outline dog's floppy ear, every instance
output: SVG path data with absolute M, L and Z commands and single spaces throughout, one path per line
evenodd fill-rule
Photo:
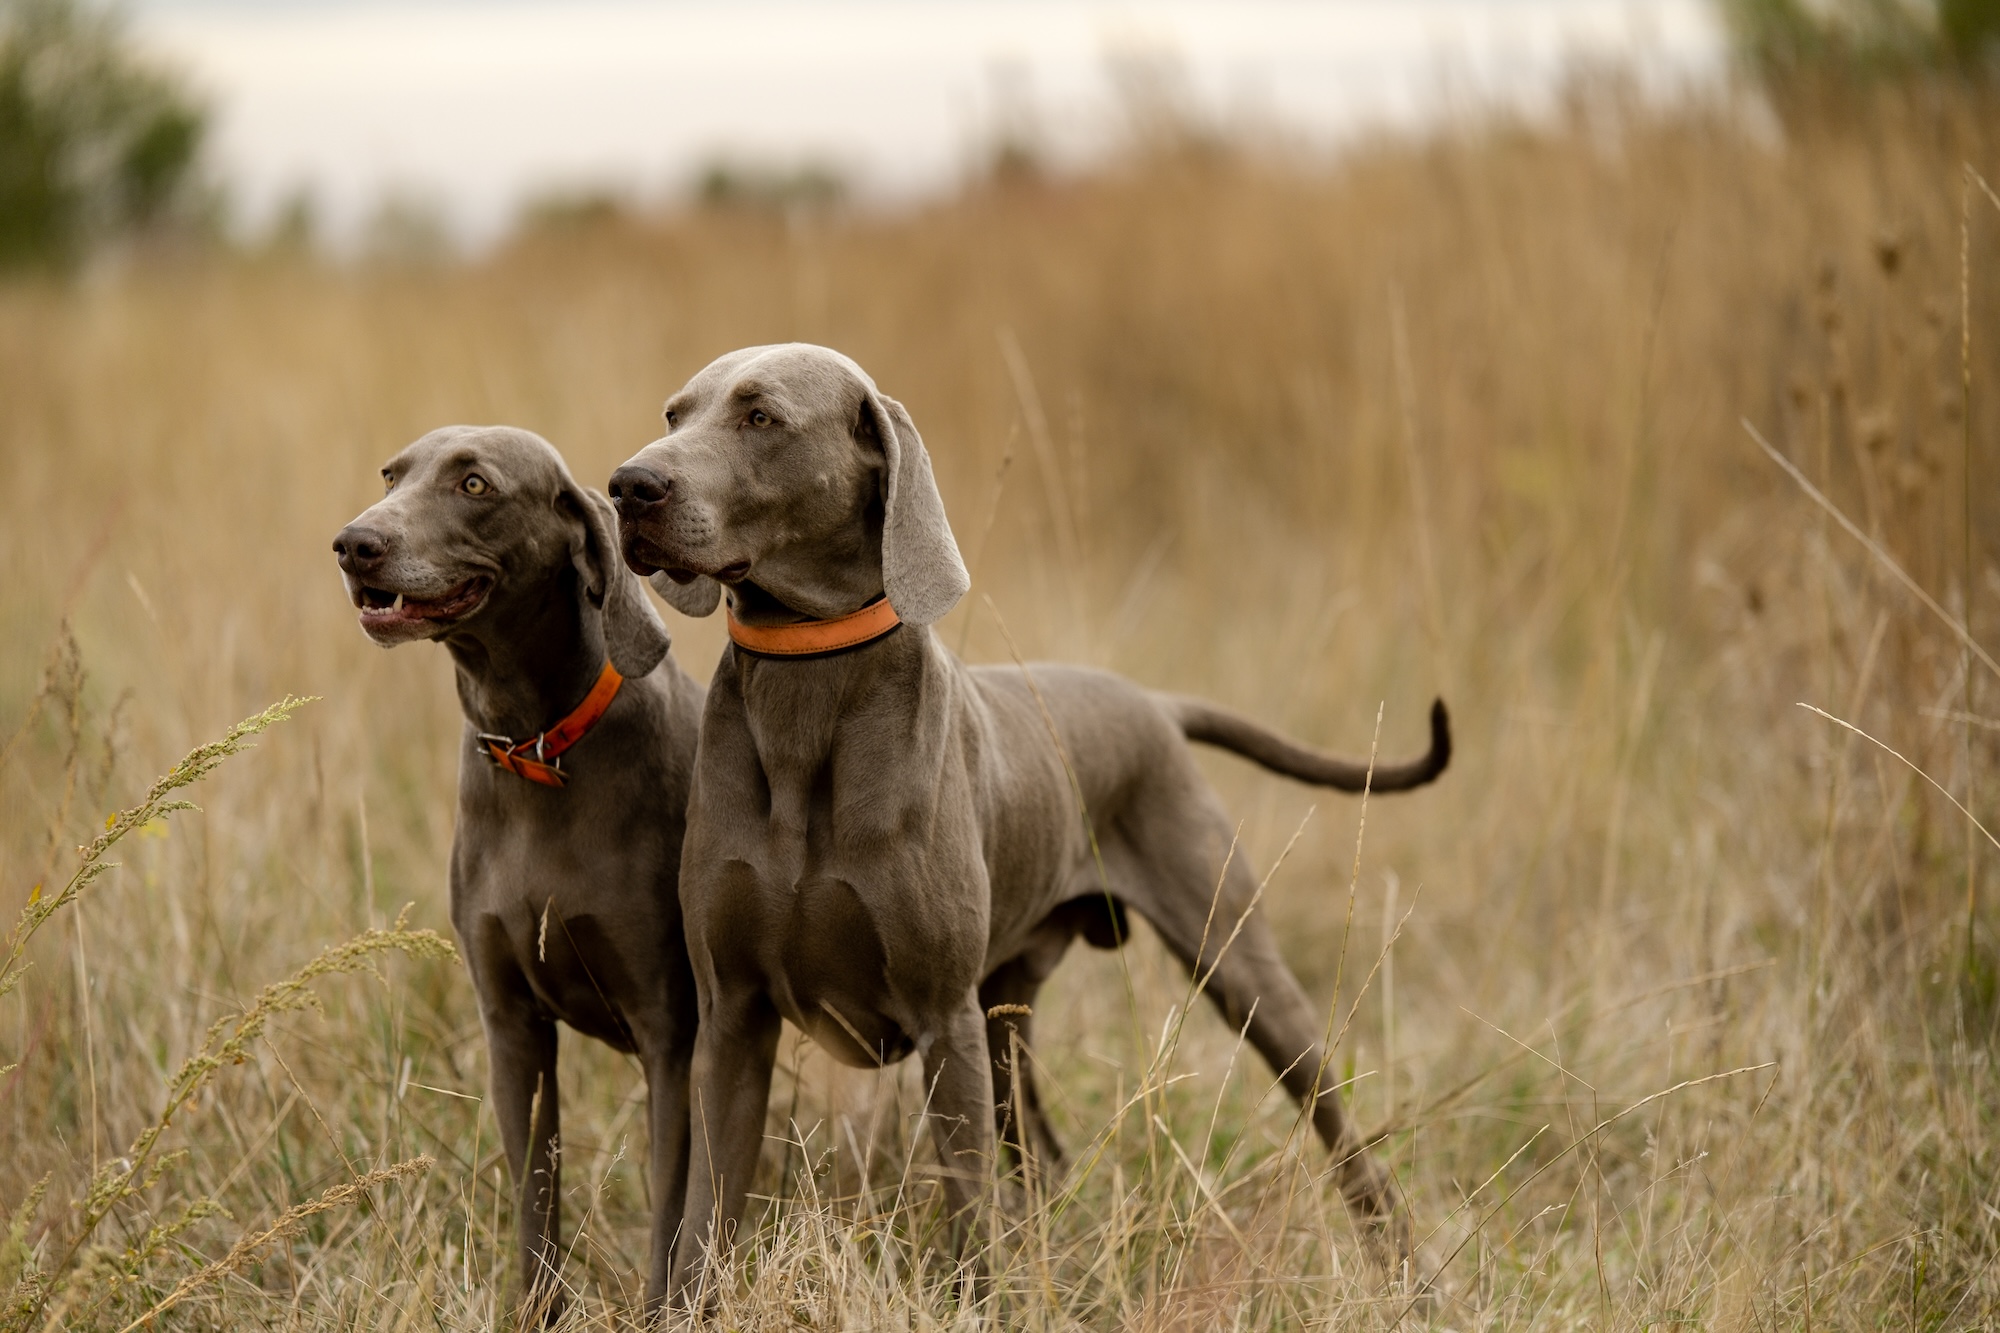
M 684 584 L 677 583 L 662 570 L 649 576 L 655 591 L 676 610 L 685 615 L 697 618 L 712 615 L 719 603 L 722 589 L 718 582 L 704 575 L 695 575 L 691 582 Z
M 871 389 L 864 402 L 861 425 L 875 434 L 885 459 L 882 569 L 887 599 L 902 621 L 918 625 L 931 625 L 948 613 L 971 585 L 954 539 L 933 476 L 929 456 L 908 412 L 899 402 Z
M 557 501 L 579 524 L 571 549 L 583 593 L 590 603 L 601 610 L 607 654 L 620 675 L 629 678 L 644 677 L 657 666 L 670 647 L 669 633 L 636 577 L 623 563 L 617 546 L 615 509 L 603 494 L 566 478 Z

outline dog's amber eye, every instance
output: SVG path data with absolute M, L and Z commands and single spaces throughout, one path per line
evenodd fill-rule
M 467 494 L 475 496 L 485 494 L 490 488 L 489 483 L 482 477 L 477 474 L 471 474 L 466 477 L 462 484 L 462 488 Z
M 747 421 L 752 427 L 763 428 L 772 424 L 772 418 L 761 410 L 754 410 L 747 416 Z
M 395 482 L 395 477 L 389 470 L 384 469 L 381 474 L 384 484 L 385 493 L 394 489 Z
M 671 410 L 667 410 L 664 415 L 666 424 L 670 430 L 676 426 L 678 422 L 678 412 Z

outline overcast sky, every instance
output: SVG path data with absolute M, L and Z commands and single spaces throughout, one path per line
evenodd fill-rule
M 1325 143 L 1372 123 L 1410 123 L 1438 113 L 1449 90 L 1532 99 L 1576 51 L 1622 55 L 1664 80 L 1710 75 L 1720 60 L 1716 26 L 1704 0 L 1165 0 L 1144 4 L 1056 0 L 139 0 L 132 6 L 138 35 L 190 74 L 215 107 L 219 167 L 252 218 L 288 192 L 309 187 L 336 231 L 349 230 L 390 191 L 427 197 L 473 240 L 502 230 L 524 196 L 554 188 L 606 186 L 653 197 L 672 192 L 704 161 L 833 164 L 875 196 L 906 196 L 947 187 L 1009 107 L 1032 107 L 1048 148 L 1072 160 L 1100 150 L 1117 124 L 1105 68 L 1119 54 L 1178 60 L 1197 101 L 1210 115 L 1285 125 Z

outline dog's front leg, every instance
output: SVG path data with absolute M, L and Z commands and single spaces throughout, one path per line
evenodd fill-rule
M 994 1164 L 993 1070 L 988 1050 L 986 1020 L 976 991 L 971 991 L 923 1052 L 932 1136 L 939 1156 L 953 1257 L 972 1261 L 975 1273 L 979 1267 L 979 1224 L 984 1216 Z
M 690 1165 L 681 1240 L 674 1253 L 672 1291 L 678 1305 L 713 1302 L 714 1265 L 734 1240 L 760 1151 L 781 1019 L 763 994 L 742 994 L 706 1002 L 700 1014 L 690 1086 Z
M 674 1031 L 663 1040 L 660 1049 L 647 1051 L 644 1056 L 649 1110 L 649 1178 L 652 1230 L 646 1296 L 648 1312 L 658 1309 L 667 1294 L 675 1246 L 680 1234 L 687 1187 L 689 1160 L 689 1084 L 693 1042 Z
M 559 1101 L 556 1085 L 557 1035 L 552 1021 L 515 1010 L 484 1014 L 491 1066 L 493 1095 L 504 1148 L 517 1193 L 517 1231 L 522 1265 L 523 1309 L 531 1322 L 550 1322 L 561 1309 L 563 1292 L 559 1280 L 560 1252 L 557 1238 L 560 1224 L 559 1181 L 560 1132 Z

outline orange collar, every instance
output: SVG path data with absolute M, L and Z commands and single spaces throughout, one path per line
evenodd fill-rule
M 562 788 L 567 780 L 560 767 L 560 755 L 580 741 L 605 714 L 624 683 L 621 675 L 608 660 L 594 685 L 576 709 L 544 732 L 518 743 L 510 737 L 481 733 L 476 738 L 496 766 L 540 785 Z
M 748 626 L 737 620 L 731 608 L 728 613 L 728 633 L 734 645 L 758 656 L 801 658 L 831 655 L 857 648 L 882 638 L 897 629 L 902 622 L 885 596 L 850 614 L 836 618 L 776 626 Z

